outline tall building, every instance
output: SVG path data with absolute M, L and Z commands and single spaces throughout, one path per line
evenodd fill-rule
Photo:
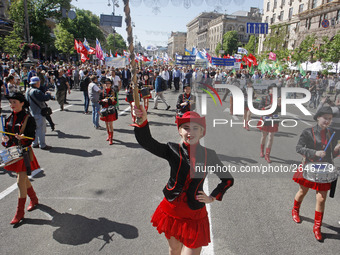
M 260 9 L 252 7 L 249 12 L 245 11 L 239 11 L 234 13 L 230 15 L 226 14 L 214 13 L 202 13 L 193 20 L 187 24 L 187 48 L 190 49 L 193 47 L 200 49 L 204 49 L 208 50 L 214 54 L 216 48 L 218 44 L 222 42 L 223 35 L 229 31 L 238 31 L 239 40 L 243 45 L 249 42 L 249 36 L 246 32 L 246 24 L 249 22 L 261 22 L 261 18 Z
M 171 57 L 175 57 L 175 54 L 183 54 L 185 53 L 186 41 L 187 33 L 183 32 L 171 32 L 171 35 L 168 40 L 168 55 Z
M 0 36 L 4 36 L 9 34 L 13 29 L 13 21 L 9 20 L 8 11 L 10 3 L 10 1 L 8 0 L 0 0 Z
M 259 52 L 286 48 L 291 50 L 298 46 L 307 35 L 315 33 L 319 39 L 317 43 L 321 43 L 323 35 L 327 35 L 331 39 L 339 29 L 340 13 L 340 0 L 264 0 L 264 10 L 262 23 L 263 22 L 269 23 L 269 34 L 260 37 Z M 270 37 L 274 37 L 282 39 L 275 45 L 267 43 Z M 328 20 L 331 25 L 327 28 L 322 28 L 322 20 Z
M 198 34 L 203 28 L 205 26 L 209 23 L 208 22 L 222 15 L 223 14 L 211 12 L 205 12 L 200 14 L 187 24 L 187 36 L 186 45 L 187 49 L 191 49 L 198 46 Z

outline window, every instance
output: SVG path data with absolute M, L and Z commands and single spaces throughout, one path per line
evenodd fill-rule
M 303 12 L 304 4 L 300 4 L 299 7 L 299 13 Z
M 319 21 L 319 29 L 321 27 L 323 19 L 321 14 L 320 16 Z
M 280 21 L 282 21 L 284 17 L 284 11 L 281 11 L 280 14 Z
M 274 0 L 274 9 L 278 8 L 277 7 L 277 0 Z
M 289 17 L 288 15 L 289 20 L 292 18 L 293 14 L 293 7 L 289 9 Z
M 269 21 L 269 16 L 266 16 L 265 23 L 268 23 Z
M 339 23 L 340 21 L 340 10 L 337 11 L 337 17 L 336 19 Z
M 312 9 L 316 8 L 317 6 L 317 4 L 318 0 L 312 0 Z
M 239 32 L 245 32 L 245 28 L 242 24 L 240 27 L 239 25 Z
M 309 30 L 311 26 L 311 22 L 312 18 L 309 18 L 308 23 L 308 30 Z
M 282 0 L 281 2 L 281 6 L 282 8 L 285 4 L 285 0 Z
M 276 14 L 273 14 L 273 21 L 275 24 L 276 20 Z
M 300 32 L 299 31 L 300 26 L 300 22 L 299 21 L 296 25 L 296 33 Z
M 267 13 L 270 9 L 270 2 L 267 2 Z

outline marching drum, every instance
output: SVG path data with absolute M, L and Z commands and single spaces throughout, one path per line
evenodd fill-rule
M 321 183 L 330 183 L 338 179 L 338 171 L 335 166 L 326 162 L 319 162 L 317 163 L 308 163 L 307 165 L 303 166 L 303 178 L 304 178 L 312 182 Z
M 20 146 L 14 146 L 0 151 L 0 167 L 1 167 L 15 163 L 20 160 L 23 159 L 23 154 L 22 147 Z
M 145 87 L 141 89 L 141 96 L 144 98 L 150 96 L 150 91 L 149 87 Z
M 130 103 L 133 102 L 134 102 L 133 92 L 131 91 L 127 91 L 126 94 L 126 101 Z

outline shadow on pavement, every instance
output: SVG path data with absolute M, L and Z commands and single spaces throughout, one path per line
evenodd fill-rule
M 322 235 L 324 239 L 333 239 L 340 240 L 340 227 L 331 226 L 331 225 L 324 223 L 322 223 L 321 230 Z M 314 224 L 314 219 L 309 218 L 304 216 L 300 216 L 302 222 L 305 221 Z M 336 234 L 326 233 L 325 234 L 322 230 L 323 228 L 326 229 L 324 228 L 337 232 Z
M 58 138 L 65 139 L 63 138 L 72 139 L 89 139 L 92 137 L 79 135 L 69 134 L 65 133 L 59 130 L 55 130 L 56 133 Z M 46 136 L 56 136 L 56 135 L 52 134 L 46 134 Z
M 89 152 L 85 150 L 78 149 L 74 149 L 62 147 L 53 147 L 50 151 L 50 153 L 56 153 L 72 155 L 76 156 L 85 157 L 93 157 L 102 155 L 102 152 L 97 150 L 93 150 Z
M 5 175 L 6 174 L 10 176 L 11 177 L 16 178 L 17 177 L 15 173 L 14 175 L 14 172 L 5 170 L 4 168 L 0 168 L 0 175 Z
M 125 133 L 130 134 L 134 134 L 134 130 L 132 129 L 114 129 L 114 132 Z
M 25 219 L 22 224 L 41 225 L 49 225 L 57 228 L 53 233 L 53 239 L 62 244 L 73 245 L 82 245 L 90 242 L 95 238 L 105 241 L 100 250 L 102 250 L 106 244 L 109 244 L 115 234 L 115 233 L 120 235 L 126 239 L 134 239 L 139 236 L 137 228 L 131 225 L 108 220 L 108 219 L 101 217 L 97 219 L 91 219 L 81 215 L 66 213 L 59 213 L 47 205 L 39 204 L 36 210 L 40 210 L 48 214 L 52 217 L 52 220 L 36 219 Z M 115 232 L 111 236 L 111 232 Z
M 175 121 L 172 123 L 166 123 L 151 121 L 149 121 L 149 124 L 152 126 L 176 126 Z
M 124 142 L 120 140 L 116 139 L 114 139 L 112 140 L 118 142 L 118 144 L 116 143 L 115 142 L 112 146 L 116 145 L 114 144 L 118 145 L 122 145 L 125 146 L 129 148 L 142 148 L 138 143 Z
M 242 164 L 242 165 L 247 163 L 252 164 L 257 163 L 259 162 L 252 159 L 250 159 L 243 157 L 236 157 L 230 156 L 219 154 L 217 154 L 219 159 L 222 161 L 225 161 L 229 163 L 235 164 L 237 165 Z

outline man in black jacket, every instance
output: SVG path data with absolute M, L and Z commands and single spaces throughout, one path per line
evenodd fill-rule
M 88 89 L 89 83 L 90 85 L 90 80 L 88 70 L 85 70 L 84 72 L 84 76 L 80 82 L 80 91 L 83 91 L 84 99 L 84 114 L 88 114 L 89 102 Z

